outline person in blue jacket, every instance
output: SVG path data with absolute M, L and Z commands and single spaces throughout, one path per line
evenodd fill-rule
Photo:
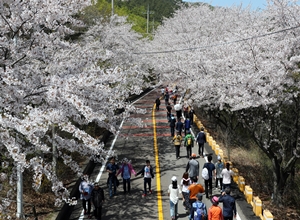
M 181 122 L 181 118 L 182 117 L 178 118 L 178 122 L 176 124 L 175 128 L 179 133 L 180 136 L 182 136 L 182 132 L 184 124 Z
M 236 213 L 237 213 L 235 200 L 230 194 L 231 191 L 230 188 L 225 188 L 225 190 L 219 198 L 219 202 L 222 202 L 223 204 L 223 212 L 224 220 L 233 220 L 233 217 L 236 218 Z
M 207 141 L 206 140 L 206 135 L 204 131 L 204 129 L 205 128 L 201 127 L 200 131 L 197 135 L 196 139 L 198 144 L 198 155 L 202 157 L 203 157 L 204 149 L 204 145 Z
M 209 178 L 207 181 L 205 178 L 205 190 L 206 198 L 209 198 L 209 196 L 212 196 L 212 184 L 213 172 L 215 169 L 215 165 L 210 161 L 212 161 L 212 157 L 210 154 L 207 158 L 208 162 L 205 163 L 203 167 L 203 168 L 206 167 L 208 171 L 209 177 Z
M 191 126 L 190 119 L 188 118 L 186 118 L 184 122 L 185 134 L 186 135 L 188 131 L 190 131 Z
M 107 166 L 106 165 L 106 169 L 108 173 L 108 180 L 109 192 L 109 196 L 110 198 L 114 195 L 116 194 L 117 182 L 118 181 L 116 175 L 119 168 L 118 164 L 115 163 L 115 157 L 111 157 Z

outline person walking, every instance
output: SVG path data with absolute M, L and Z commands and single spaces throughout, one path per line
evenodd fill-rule
M 174 110 L 175 108 L 177 120 L 180 120 L 178 119 L 182 117 L 182 106 L 179 102 L 178 104 L 174 105 Z
M 132 166 L 130 162 L 127 158 L 124 158 L 122 161 L 122 165 L 120 169 L 118 171 L 116 175 L 116 178 L 121 172 L 121 174 L 123 181 L 123 186 L 124 194 L 126 194 L 126 192 L 130 193 L 131 187 L 131 183 L 130 185 L 131 179 L 131 174 L 135 175 L 136 173 Z M 127 190 L 125 189 L 127 188 Z M 127 187 L 126 186 L 127 184 Z
M 99 186 L 99 183 L 95 183 L 94 186 L 94 188 L 91 193 L 91 203 L 93 204 L 94 208 L 94 216 L 95 216 L 97 220 L 101 220 L 102 212 L 102 206 L 105 200 L 104 194 L 104 190 Z
M 200 131 L 197 135 L 196 138 L 196 140 L 198 144 L 198 155 L 202 157 L 203 157 L 204 153 L 204 145 L 207 141 L 206 140 L 206 135 L 204 131 L 204 128 L 202 127 L 201 126 Z
M 223 178 L 222 173 L 221 175 L 223 168 L 224 170 L 224 164 L 221 160 L 221 157 L 218 155 L 217 159 L 219 160 L 215 163 L 215 169 L 216 167 L 215 172 L 216 180 L 215 187 L 218 188 L 218 183 L 220 183 L 220 188 L 222 191 Z
M 167 87 L 164 95 L 165 105 L 167 106 L 169 102 L 169 97 L 170 99 L 169 94 L 169 93 L 167 89 Z
M 208 213 L 208 220 L 224 220 L 222 212 L 222 209 L 218 206 L 219 202 L 218 197 L 214 196 L 213 198 L 212 196 L 211 203 L 212 201 L 212 206 L 209 208 Z
M 109 176 L 108 177 L 109 192 L 109 196 L 111 199 L 113 195 L 116 195 L 116 190 L 118 183 L 117 185 L 118 180 L 116 176 L 117 170 L 119 170 L 119 168 L 118 164 L 115 163 L 115 157 L 111 157 L 107 166 L 106 165 L 106 169 L 107 171 Z
M 160 98 L 158 96 L 156 100 L 155 99 L 156 107 L 157 112 L 159 109 L 160 103 L 161 105 Z
M 88 174 L 87 176 L 86 174 L 81 177 L 82 179 L 82 180 L 79 186 L 80 198 L 82 201 L 82 206 L 84 210 L 84 215 L 88 214 L 89 215 L 90 215 L 91 209 L 91 193 L 93 189 L 93 185 L 89 182 L 88 178 Z
M 208 197 L 212 195 L 212 184 L 213 172 L 215 169 L 215 165 L 210 161 L 212 161 L 212 157 L 210 154 L 207 158 L 208 162 L 205 163 L 203 167 L 203 168 L 207 168 L 209 176 L 209 178 L 204 180 L 205 182 L 205 188 L 206 198 L 210 198 Z
M 189 187 L 192 183 L 191 178 L 190 180 L 188 172 L 185 172 L 182 177 L 181 181 L 180 185 L 181 184 L 182 193 L 183 205 L 185 209 L 185 210 L 189 212 L 189 211 L 191 207 L 190 208 L 189 197 L 189 191 L 188 189 Z
M 183 111 L 185 119 L 186 117 L 187 119 L 189 115 L 188 114 L 189 110 L 188 112 L 189 108 L 187 103 L 185 103 L 183 107 Z
M 227 189 L 227 187 L 230 188 L 231 186 L 231 179 L 234 174 L 234 173 L 230 168 L 230 163 L 226 163 L 226 168 L 223 169 L 221 173 L 221 174 L 223 178 L 223 184 L 222 184 L 223 186 L 222 191 L 224 191 L 226 187 Z
M 197 178 L 198 180 L 199 176 L 199 163 L 196 159 L 196 154 L 194 153 L 192 153 L 191 158 L 187 164 L 186 169 L 186 173 L 187 171 L 189 173 L 189 177 L 192 178 Z
M 176 92 L 174 92 L 173 98 L 173 102 L 175 106 L 177 101 L 178 96 Z
M 146 197 L 147 196 L 147 184 L 148 186 L 149 191 L 148 193 L 151 194 L 152 194 L 151 185 L 151 179 L 155 177 L 154 176 L 153 168 L 150 164 L 150 161 L 148 160 L 146 160 L 146 164 L 138 173 L 137 172 L 135 176 L 139 175 L 139 173 L 140 175 L 141 173 L 144 178 L 144 194 L 143 192 L 142 197 Z
M 177 183 L 177 178 L 174 176 L 171 178 L 172 182 L 169 186 L 168 190 L 168 194 L 170 202 L 170 215 L 172 220 L 175 220 L 178 215 L 178 208 L 179 194 L 181 194 L 181 190 L 178 184 Z
M 195 177 L 193 177 L 192 179 L 191 177 L 192 183 L 189 187 L 188 189 L 190 193 L 189 198 L 190 210 L 189 219 L 193 219 L 194 215 L 194 212 L 192 204 L 197 200 L 197 197 L 196 197 L 198 193 L 203 193 L 204 191 L 204 189 L 202 185 L 201 184 L 197 184 L 198 179 Z
M 191 134 L 189 130 L 187 133 L 187 134 L 184 139 L 184 146 L 186 147 L 187 157 L 188 158 L 190 157 L 192 153 L 192 149 L 194 145 L 194 138 Z
M 194 114 L 194 110 L 193 107 L 191 107 L 189 113 L 188 113 L 190 120 L 191 125 L 193 125 Z
M 223 204 L 223 212 L 224 220 L 233 220 L 233 217 L 236 218 L 236 215 L 237 213 L 235 200 L 230 194 L 231 191 L 230 188 L 226 187 L 224 192 L 223 192 L 219 198 L 219 202 L 222 202 Z
M 181 137 L 182 135 L 183 126 L 184 126 L 182 122 L 181 121 L 181 117 L 178 118 L 177 116 L 177 120 L 178 120 L 175 126 L 175 128 L 179 133 Z
M 174 137 L 175 131 L 176 119 L 173 114 L 171 114 L 170 123 L 169 122 L 170 126 L 171 136 Z
M 178 159 L 180 159 L 180 150 L 182 139 L 181 135 L 180 135 L 179 131 L 175 132 L 178 133 L 174 136 L 173 141 L 175 147 L 176 155 L 177 160 Z
M 187 135 L 187 134 L 190 130 L 191 126 L 189 117 L 188 119 L 187 117 L 184 122 L 185 135 Z
M 164 88 L 161 88 L 161 97 L 164 98 L 165 90 Z
M 206 220 L 207 218 L 207 210 L 206 206 L 202 201 L 202 193 L 198 193 L 196 196 L 197 200 L 192 204 L 192 208 L 194 213 L 194 220 Z
M 171 107 L 170 103 L 167 103 L 166 107 L 167 113 L 167 119 L 169 123 L 171 118 L 172 105 Z

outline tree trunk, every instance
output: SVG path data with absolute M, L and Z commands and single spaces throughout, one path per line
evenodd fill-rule
M 275 158 L 272 159 L 273 167 L 273 176 L 274 180 L 273 193 L 273 201 L 276 205 L 280 205 L 279 206 L 283 204 L 283 199 L 284 189 L 288 178 L 290 174 L 288 171 L 284 171 L 283 169 Z

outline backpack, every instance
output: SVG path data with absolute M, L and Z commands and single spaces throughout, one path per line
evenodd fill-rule
M 190 137 L 188 137 L 187 142 L 188 147 L 189 146 L 192 145 L 192 138 Z
M 209 179 L 209 175 L 208 170 L 205 166 L 202 170 L 202 175 L 203 179 L 208 180 Z
M 204 212 L 203 210 L 204 206 L 202 202 L 200 206 L 199 206 L 197 202 L 196 203 L 197 208 L 198 209 L 194 210 L 194 220 L 204 220 L 205 218 Z

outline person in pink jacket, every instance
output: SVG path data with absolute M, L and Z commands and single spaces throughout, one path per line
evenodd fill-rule
M 130 162 L 127 158 L 124 158 L 122 161 L 122 165 L 120 169 L 118 171 L 116 175 L 117 177 L 121 172 L 121 175 L 123 179 L 123 186 L 124 194 L 126 194 L 126 192 L 130 193 L 130 184 L 131 174 L 133 174 L 135 175 L 136 173 L 132 166 Z M 126 189 L 126 184 L 127 186 L 127 192 Z

